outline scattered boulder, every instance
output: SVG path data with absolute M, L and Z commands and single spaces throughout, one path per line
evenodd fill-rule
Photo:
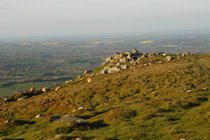
M 120 65 L 120 68 L 124 70 L 129 68 L 128 67 L 128 66 L 124 64 L 125 65 Z
M 190 52 L 186 52 L 181 54 L 182 57 L 187 56 L 192 54 Z
M 67 84 L 73 82 L 73 80 L 69 80 L 65 82 Z
M 107 57 L 105 61 L 108 62 L 112 60 L 114 58 L 112 57 L 108 57 L 108 59 Z
M 49 89 L 44 87 L 44 88 L 41 89 L 41 91 L 45 93 L 49 91 Z
M 107 70 L 103 70 L 99 73 L 102 74 L 107 74 L 108 73 Z
M 121 71 L 120 70 L 120 69 L 116 67 L 112 67 L 113 68 L 109 68 L 107 71 L 107 73 L 112 73 Z
M 87 80 L 87 81 L 89 84 L 92 80 L 93 79 L 89 77 Z
M 59 116 L 58 116 L 51 116 L 47 119 L 51 122 L 61 119 L 60 118 Z
M 139 50 L 133 49 L 132 49 L 131 53 L 134 55 L 138 55 L 141 54 L 137 51 Z
M 87 108 L 82 106 L 78 107 L 78 110 L 87 110 Z
M 171 61 L 172 59 L 172 57 L 170 56 L 166 56 L 166 61 Z
M 92 72 L 92 70 L 86 70 L 85 69 L 84 74 L 88 74 Z
M 55 89 L 56 92 L 61 89 L 61 86 L 57 86 Z
M 57 121 L 59 122 L 63 122 L 67 123 L 69 122 L 72 123 L 70 122 L 81 123 L 85 123 L 86 121 L 85 120 L 80 118 L 76 116 L 75 116 L 66 115 L 62 117 Z
M 37 119 L 44 117 L 46 115 L 40 114 L 38 114 L 34 117 Z
M 36 90 L 34 86 L 30 88 L 30 92 L 35 92 Z

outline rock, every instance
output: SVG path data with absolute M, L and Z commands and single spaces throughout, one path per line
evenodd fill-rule
M 125 53 L 124 51 L 124 54 L 129 55 L 131 55 L 131 52 L 126 51 Z
M 117 63 L 116 66 L 120 66 L 120 63 Z
M 48 139 L 49 140 L 68 140 L 70 139 L 66 136 L 62 134 L 58 134 L 56 135 L 52 138 Z
M 35 87 L 31 87 L 30 90 L 30 92 L 35 92 L 36 88 L 35 90 Z
M 88 70 L 84 71 L 84 74 L 88 74 L 92 72 L 92 70 Z
M 166 56 L 166 53 L 164 52 L 159 52 L 158 55 L 162 56 Z
M 109 57 L 108 58 L 107 57 L 105 61 L 107 62 L 111 62 L 109 61 L 113 60 L 113 57 Z
M 11 120 L 12 119 L 9 119 L 5 121 L 4 124 L 6 125 L 10 124 Z
M 107 63 L 105 62 L 104 62 L 100 65 L 103 66 Z
M 170 56 L 166 56 L 166 61 L 171 61 L 172 59 L 172 57 Z
M 42 88 L 41 91 L 45 93 L 49 91 L 49 89 L 47 88 Z
M 102 74 L 107 74 L 107 70 L 103 70 L 99 73 Z
M 107 70 L 111 68 L 111 66 L 106 66 L 102 69 L 105 70 Z
M 184 52 L 186 53 L 182 53 L 182 57 L 187 56 L 192 54 L 189 52 Z
M 34 117 L 37 119 L 45 116 L 46 115 L 38 114 Z
M 132 58 L 131 55 L 128 55 L 126 58 L 129 60 L 133 59 Z
M 55 121 L 60 119 L 60 117 L 56 116 L 52 116 L 48 118 L 50 122 Z
M 24 100 L 24 98 L 18 98 L 17 102 L 18 101 Z
M 187 90 L 186 92 L 188 93 L 192 91 L 193 90 Z
M 73 80 L 69 80 L 65 82 L 67 84 L 73 82 Z
M 156 54 L 154 53 L 149 53 L 148 55 L 151 59 L 151 57 L 155 57 Z
M 83 123 L 87 122 L 83 119 L 76 116 L 64 115 L 66 116 L 64 116 L 57 121 L 60 122 L 64 122 L 66 123 L 71 122 L 79 123 Z
M 61 86 L 57 86 L 55 89 L 56 92 L 61 89 Z
M 202 88 L 202 90 L 206 91 L 208 88 Z
M 133 49 L 132 49 L 131 53 L 135 55 L 141 54 L 137 51 L 139 50 Z
M 124 63 L 128 62 L 127 61 L 127 59 L 123 57 L 123 58 L 120 59 L 119 62 Z
M 87 81 L 89 84 L 92 80 L 93 79 L 89 77 L 87 80 Z
M 162 56 L 166 56 L 168 54 L 164 53 L 163 52 Z
M 87 110 L 87 108 L 80 106 L 82 107 L 78 107 L 78 110 Z
M 113 68 L 109 68 L 107 71 L 107 73 L 112 73 L 120 71 L 120 69 L 116 67 L 111 67 Z
M 120 65 L 120 68 L 124 70 L 128 68 L 128 66 L 126 65 Z
M 147 55 L 143 54 L 139 57 L 142 59 L 142 58 L 146 58 L 146 56 Z

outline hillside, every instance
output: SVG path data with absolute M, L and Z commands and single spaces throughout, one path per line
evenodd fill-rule
M 50 89 L 43 89 L 37 90 L 33 88 L 23 93 L 17 93 L 16 95 L 0 101 L 0 137 L 3 139 L 16 138 L 29 140 L 38 139 L 50 139 L 54 140 L 77 139 L 134 139 L 189 140 L 209 140 L 210 138 L 210 72 L 210 54 L 197 55 L 188 53 L 180 54 L 167 54 L 163 53 L 155 54 L 149 54 L 139 53 L 135 48 L 132 52 L 118 53 L 106 59 L 104 64 L 92 71 L 88 71 L 72 80 L 68 81 L 64 84 Z

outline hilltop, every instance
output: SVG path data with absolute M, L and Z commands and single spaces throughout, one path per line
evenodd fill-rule
M 192 54 L 188 53 L 176 54 L 168 54 L 163 52 L 157 53 L 142 53 L 135 49 L 130 52 L 117 53 L 112 56 L 107 58 L 101 66 L 93 70 L 89 70 L 62 85 L 56 86 L 50 89 L 44 88 L 38 90 L 34 87 L 23 92 L 18 92 L 14 95 L 8 98 L 0 100 L 0 136 L 2 139 L 11 138 L 34 139 L 109 139 L 175 139 L 179 140 L 198 139 L 206 140 L 210 139 L 210 101 L 210 54 Z

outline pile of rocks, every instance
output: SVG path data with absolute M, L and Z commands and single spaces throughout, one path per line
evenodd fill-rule
M 113 56 L 106 58 L 104 63 L 102 63 L 102 67 L 104 68 L 100 71 L 100 74 L 106 74 L 110 73 L 119 72 L 120 70 L 124 70 L 130 68 L 132 68 L 138 65 L 144 66 L 148 66 L 153 64 L 149 62 L 148 61 L 148 65 L 147 63 L 141 64 L 141 61 L 147 59 L 158 57 L 162 59 L 161 61 L 157 61 L 157 63 L 160 63 L 173 60 L 179 58 L 180 56 L 184 57 L 185 56 L 190 55 L 192 54 L 188 52 L 176 55 L 177 56 L 172 55 L 174 56 L 169 55 L 164 52 L 154 53 L 141 53 L 137 50 L 133 48 L 131 52 L 118 52 L 113 55 Z

